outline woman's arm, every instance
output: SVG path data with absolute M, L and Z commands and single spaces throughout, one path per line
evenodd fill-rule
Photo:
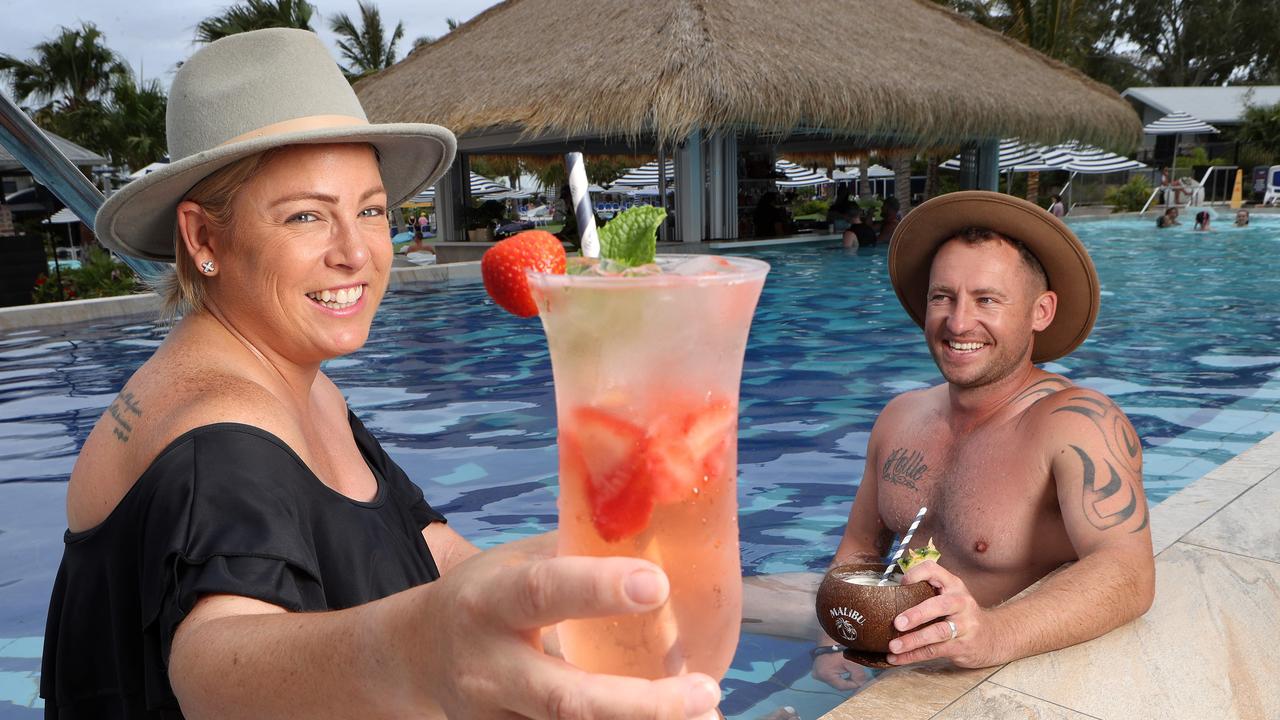
M 588 674 L 541 652 L 537 645 L 538 629 L 566 618 L 603 616 L 650 611 L 665 602 L 670 587 L 661 571 L 646 561 L 628 558 L 553 557 L 554 539 L 544 535 L 486 551 L 456 564 L 442 579 L 357 607 L 333 612 L 293 613 L 249 598 L 225 596 L 205 596 L 177 628 L 168 667 L 172 686 L 187 718 L 348 717 L 587 718 L 713 718 L 720 688 L 706 675 L 692 674 L 656 681 Z

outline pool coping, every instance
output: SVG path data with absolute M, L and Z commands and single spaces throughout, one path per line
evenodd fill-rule
M 123 318 L 146 315 L 158 316 L 162 305 L 160 298 L 152 292 L 124 296 L 87 299 L 0 308 L 0 332 L 97 320 Z M 410 284 L 437 283 L 478 279 L 480 275 L 479 261 L 438 265 L 427 265 L 411 267 L 392 267 L 389 288 L 394 289 Z
M 1215 533 L 1210 522 L 1234 513 L 1235 517 L 1227 521 L 1238 532 L 1240 515 L 1251 515 L 1252 535 L 1280 536 L 1280 526 L 1273 515 L 1263 521 L 1253 509 L 1259 493 L 1275 493 L 1280 486 L 1280 435 L 1277 431 L 1157 504 L 1150 515 L 1158 588 L 1155 604 L 1147 614 L 1093 641 L 990 668 L 963 669 L 941 664 L 895 669 L 886 673 L 821 718 L 825 720 L 916 720 L 971 717 L 998 718 L 1054 717 L 1059 718 L 1134 717 L 1128 698 L 1101 698 L 1081 692 L 1062 693 L 1063 677 L 1106 675 L 1097 665 L 1099 659 L 1140 657 L 1150 664 L 1184 668 L 1188 661 L 1176 647 L 1151 647 L 1150 637 L 1172 633 L 1201 634 L 1207 643 L 1224 640 L 1211 631 L 1225 627 L 1258 627 L 1259 619 L 1236 606 L 1212 608 L 1217 628 L 1194 628 L 1204 633 L 1187 633 L 1186 618 L 1169 613 L 1170 593 L 1159 589 L 1159 577 L 1174 574 L 1185 553 L 1259 564 L 1277 576 L 1280 557 L 1205 538 Z M 1280 657 L 1239 656 L 1225 667 L 1195 667 L 1194 679 L 1179 685 L 1182 695 L 1178 700 L 1188 710 L 1198 702 L 1207 705 L 1218 690 L 1208 678 L 1231 676 L 1232 689 L 1239 683 L 1242 672 L 1252 679 L 1280 674 Z M 1248 717 L 1280 717 L 1280 691 L 1253 695 Z M 1198 601 L 1195 588 L 1178 588 Z

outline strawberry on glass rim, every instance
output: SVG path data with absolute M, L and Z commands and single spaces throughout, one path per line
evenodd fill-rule
M 501 241 L 486 251 L 481 260 L 482 279 L 487 292 L 495 302 L 509 312 L 520 317 L 531 317 L 538 314 L 538 308 L 529 290 L 527 272 L 531 271 L 564 275 L 567 262 L 566 254 L 560 240 L 550 233 L 538 229 L 522 232 Z

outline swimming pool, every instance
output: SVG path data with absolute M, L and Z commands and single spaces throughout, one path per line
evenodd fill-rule
M 1148 220 L 1123 219 L 1073 222 L 1098 264 L 1105 298 L 1093 337 L 1072 356 L 1047 367 L 1112 396 L 1129 415 L 1144 441 L 1147 493 L 1154 503 L 1280 428 L 1280 306 L 1274 278 L 1280 277 L 1280 217 L 1255 216 L 1254 227 L 1195 234 L 1185 227 L 1156 232 Z M 752 332 L 743 376 L 740 457 L 740 490 L 743 568 L 749 574 L 823 569 L 836 545 L 862 468 L 867 437 L 878 409 L 894 394 L 939 380 L 919 332 L 898 306 L 886 277 L 884 247 L 848 252 L 834 247 L 791 246 L 750 252 L 774 264 Z M 511 317 L 490 305 L 478 283 L 400 290 L 388 298 L 366 348 L 326 366 L 356 411 L 462 533 L 485 546 L 540 531 L 554 525 L 556 456 L 550 367 L 539 322 Z M 163 334 L 149 322 L 137 320 L 0 333 L 0 718 L 32 718 L 46 605 L 61 549 L 65 481 L 87 432 L 131 372 L 159 343 Z M 810 643 L 745 634 L 725 687 L 724 711 L 730 718 L 754 718 L 787 704 L 810 720 L 845 697 L 808 678 Z

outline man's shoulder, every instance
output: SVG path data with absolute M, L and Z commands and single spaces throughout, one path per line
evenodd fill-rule
M 1031 425 L 1038 436 L 1050 440 L 1051 444 L 1059 446 L 1082 441 L 1085 436 L 1100 433 L 1105 437 L 1122 436 L 1135 443 L 1136 436 L 1125 414 L 1113 400 L 1099 391 L 1069 383 L 1036 400 L 1026 412 Z
M 939 402 L 945 401 L 946 393 L 946 384 L 919 388 L 905 391 L 893 397 L 885 406 L 880 413 L 878 421 L 888 421 L 905 417 L 909 417 L 928 412 L 939 406 Z

